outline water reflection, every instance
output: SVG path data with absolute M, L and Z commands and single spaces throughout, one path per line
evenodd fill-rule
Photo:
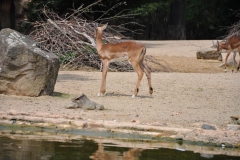
M 138 160 L 141 156 L 141 151 L 143 151 L 143 149 L 135 148 L 128 148 L 118 147 L 118 149 L 113 151 L 114 147 L 103 147 L 105 146 L 101 143 L 99 143 L 98 146 L 98 150 L 95 152 L 94 152 L 92 156 L 90 156 L 91 159 L 98 160 L 100 159 L 109 160 L 119 159 L 124 160 Z
M 140 143 L 128 142 L 124 145 L 124 141 L 120 145 L 116 143 L 112 143 L 108 140 L 100 139 L 90 139 L 86 137 L 73 140 L 61 140 L 57 141 L 56 139 L 34 139 L 30 140 L 24 136 L 19 136 L 14 135 L 14 136 L 0 137 L 0 160 L 83 160 L 87 159 L 102 160 L 138 160 L 142 159 L 151 160 L 159 159 L 164 160 L 179 160 L 192 159 L 196 160 L 211 159 L 211 160 L 240 159 L 238 156 L 216 155 L 205 153 L 195 153 L 191 151 L 173 149 L 152 147 L 146 148 L 141 147 L 143 144 Z

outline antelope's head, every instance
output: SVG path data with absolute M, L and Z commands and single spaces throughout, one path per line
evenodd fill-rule
M 108 23 L 106 24 L 102 25 L 104 26 L 98 27 L 97 28 L 95 33 L 95 37 L 97 40 L 98 37 L 101 38 L 100 36 L 102 35 L 103 30 L 107 28 Z
M 218 48 L 218 40 L 217 43 L 214 43 L 213 39 L 212 41 L 213 45 L 212 44 L 211 48 Z
M 223 50 L 221 49 L 226 49 L 227 51 L 227 46 L 226 42 L 222 41 L 220 43 L 217 39 L 217 43 L 214 43 L 214 41 L 212 41 L 213 45 L 212 48 L 217 48 L 217 53 L 221 54 L 219 53 Z
M 108 24 L 108 23 L 104 24 L 103 26 L 99 27 L 97 27 L 98 32 L 99 31 L 102 31 L 107 28 Z

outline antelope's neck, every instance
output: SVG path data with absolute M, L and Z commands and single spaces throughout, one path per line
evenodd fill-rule
M 98 52 L 98 54 L 101 49 L 103 45 L 102 42 L 102 33 L 97 33 L 98 35 L 96 37 L 96 48 Z

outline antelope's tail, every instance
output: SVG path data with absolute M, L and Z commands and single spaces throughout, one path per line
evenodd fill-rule
M 140 67 L 144 73 L 148 76 L 149 76 L 149 72 L 150 72 L 149 68 L 144 64 L 144 57 L 146 53 L 146 48 L 145 46 L 142 50 L 142 51 L 139 57 L 139 63 Z

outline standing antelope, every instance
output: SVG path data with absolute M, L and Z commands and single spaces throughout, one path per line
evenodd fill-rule
M 235 35 L 231 37 L 230 37 L 227 42 L 218 42 L 217 40 L 217 51 L 220 55 L 221 50 L 223 49 L 227 50 L 227 54 L 225 60 L 225 73 L 227 70 L 226 71 L 227 64 L 227 60 L 231 52 L 234 52 L 233 59 L 233 65 L 232 72 L 234 71 L 235 65 L 235 61 L 236 53 L 234 53 L 238 50 L 240 56 L 240 35 Z M 237 71 L 239 70 L 240 66 L 240 61 L 239 59 L 238 68 L 237 66 Z
M 109 65 L 110 62 L 128 60 L 131 64 L 136 72 L 137 72 L 138 78 L 137 84 L 133 94 L 132 97 L 133 98 L 138 94 L 140 83 L 144 73 L 146 74 L 148 82 L 150 95 L 152 95 L 153 91 L 153 89 L 151 85 L 151 73 L 150 69 L 146 66 L 145 66 L 143 62 L 144 60 L 144 56 L 146 52 L 146 47 L 140 43 L 132 41 L 128 41 L 114 44 L 109 43 L 105 44 L 102 44 L 102 33 L 105 28 L 106 30 L 107 24 L 104 25 L 100 27 L 97 27 L 96 38 L 96 48 L 98 52 L 100 58 L 103 64 L 102 75 L 102 80 L 100 89 L 100 93 L 98 93 L 98 96 L 102 96 L 105 94 L 106 90 L 106 78 Z

